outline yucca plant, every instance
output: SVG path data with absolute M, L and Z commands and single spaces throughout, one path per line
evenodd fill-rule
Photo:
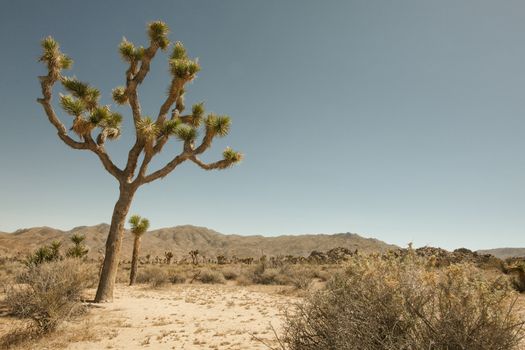
M 89 250 L 85 245 L 84 243 L 85 239 L 85 235 L 79 234 L 73 234 L 70 238 L 71 242 L 73 243 L 73 247 L 69 248 L 66 253 L 66 256 L 72 258 L 77 258 L 81 259 L 83 258 L 88 254 Z
M 105 147 L 106 140 L 116 140 L 121 134 L 122 116 L 111 110 L 110 106 L 99 105 L 100 91 L 83 81 L 63 75 L 64 70 L 72 68 L 72 60 L 60 50 L 59 44 L 51 36 L 42 40 L 42 55 L 39 60 L 47 66 L 47 75 L 39 77 L 43 96 L 37 100 L 42 105 L 47 117 L 64 143 L 74 149 L 91 151 L 98 157 L 104 167 L 119 183 L 119 196 L 113 211 L 102 270 L 95 301 L 112 301 L 125 220 L 133 198 L 139 187 L 166 176 L 183 162 L 190 161 L 206 170 L 228 168 L 243 159 L 241 154 L 228 148 L 223 154 L 223 159 L 210 163 L 203 162 L 198 157 L 209 149 L 214 138 L 226 136 L 230 129 L 230 117 L 211 114 L 205 117 L 204 105 L 200 103 L 193 106 L 190 113 L 184 114 L 185 109 L 184 98 L 186 84 L 194 80 L 200 69 L 199 61 L 189 57 L 182 43 L 176 41 L 168 61 L 171 77 L 167 95 L 155 118 L 147 117 L 142 114 L 138 93 L 138 88 L 149 73 L 152 61 L 159 50 L 166 51 L 170 45 L 168 26 L 162 20 L 148 23 L 147 32 L 150 41 L 147 47 L 137 46 L 124 38 L 119 46 L 119 52 L 127 67 L 124 77 L 125 85 L 114 88 L 111 94 L 116 104 L 130 106 L 135 132 L 135 141 L 128 154 L 125 166 L 121 169 L 112 161 Z M 181 152 L 159 169 L 148 173 L 148 168 L 153 158 L 161 152 L 169 140 L 174 138 L 182 142 Z M 71 134 L 59 118 L 52 104 L 52 91 L 57 82 L 64 87 L 65 94 L 60 96 L 60 104 L 65 113 L 73 117 Z M 196 140 L 202 135 L 201 141 Z
M 25 261 L 26 266 L 30 267 L 31 266 L 36 266 L 45 263 L 55 261 L 62 259 L 62 257 L 60 253 L 60 249 L 62 245 L 61 241 L 54 240 L 48 245 L 42 246 L 29 255 Z
M 131 232 L 134 236 L 134 242 L 132 256 L 130 276 L 130 286 L 135 284 L 138 266 L 139 255 L 142 235 L 147 231 L 150 225 L 149 220 L 145 218 L 142 218 L 138 215 L 134 215 L 130 217 L 129 222 L 131 226 Z

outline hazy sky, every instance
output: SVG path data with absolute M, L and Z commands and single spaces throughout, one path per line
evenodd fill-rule
M 187 105 L 204 100 L 209 111 L 229 114 L 234 121 L 230 136 L 215 143 L 205 160 L 215 160 L 227 145 L 245 152 L 245 161 L 231 170 L 206 172 L 188 162 L 168 177 L 139 189 L 130 212 L 149 217 L 154 228 L 190 224 L 209 227 L 224 233 L 275 235 L 280 234 L 353 232 L 401 245 L 412 241 L 418 246 L 428 244 L 451 248 L 463 246 L 473 249 L 501 246 L 525 246 L 525 3 L 521 1 L 446 0 L 278 1 L 14 1 L 0 3 L 0 185 L 0 231 L 43 225 L 65 229 L 109 221 L 117 193 L 117 182 L 104 170 L 93 153 L 69 149 L 58 138 L 35 99 L 41 95 L 36 77 L 46 70 L 37 62 L 40 38 L 53 35 L 75 62 L 71 74 L 102 89 L 104 103 L 110 103 L 110 89 L 123 84 L 125 67 L 116 50 L 122 37 L 146 46 L 145 24 L 159 18 L 171 26 L 171 39 L 183 41 L 191 56 L 199 58 L 203 69 L 188 90 Z M 166 54 L 157 56 L 151 74 L 139 91 L 144 113 L 156 115 L 169 81 Z M 115 162 L 121 166 L 132 138 L 129 110 L 123 109 L 127 116 L 122 139 L 107 146 Z M 180 143 L 171 142 L 154 165 L 161 165 L 179 151 Z M 62 118 L 70 127 L 71 117 Z

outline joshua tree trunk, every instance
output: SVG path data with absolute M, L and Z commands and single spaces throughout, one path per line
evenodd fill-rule
M 135 235 L 134 240 L 134 245 L 133 249 L 131 266 L 130 279 L 130 286 L 135 284 L 137 272 L 138 264 L 138 258 L 141 242 L 141 236 L 139 235 Z
M 106 252 L 99 283 L 95 299 L 95 302 L 109 302 L 113 300 L 113 292 L 118 268 L 120 251 L 123 237 L 125 220 L 129 210 L 134 194 L 134 190 L 128 186 L 121 186 L 119 198 L 114 207 L 110 229 L 106 243 Z

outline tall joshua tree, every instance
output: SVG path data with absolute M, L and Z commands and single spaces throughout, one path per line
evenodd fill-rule
M 138 260 L 140 248 L 141 238 L 143 234 L 147 231 L 150 225 L 149 220 L 145 218 L 142 218 L 138 215 L 134 215 L 128 220 L 131 225 L 131 231 L 134 236 L 134 242 L 132 256 L 130 276 L 130 286 L 135 284 L 138 265 Z
M 181 42 L 171 44 L 168 38 L 169 27 L 159 20 L 148 24 L 147 31 L 149 42 L 148 47 L 136 46 L 124 38 L 119 46 L 120 55 L 127 65 L 124 77 L 125 85 L 117 87 L 111 92 L 115 103 L 130 106 L 135 132 L 135 141 L 128 154 L 125 168 L 119 168 L 114 164 L 105 148 L 105 142 L 120 137 L 122 116 L 99 103 L 100 91 L 77 78 L 63 75 L 63 71 L 71 68 L 73 59 L 61 52 L 57 42 L 51 36 L 42 40 L 43 55 L 39 58 L 47 67 L 47 75 L 39 77 L 43 96 L 37 100 L 43 107 L 48 119 L 57 131 L 58 137 L 67 145 L 74 149 L 91 151 L 98 157 L 106 170 L 119 182 L 119 195 L 113 211 L 110 228 L 106 243 L 105 256 L 95 302 L 112 301 L 125 220 L 134 195 L 140 186 L 164 177 L 185 161 L 189 161 L 206 170 L 227 168 L 243 159 L 241 154 L 228 148 L 223 153 L 223 159 L 210 163 L 203 162 L 198 157 L 211 147 L 214 137 L 222 137 L 228 134 L 231 122 L 228 116 L 211 114 L 205 115 L 203 103 L 193 105 L 189 113 L 183 114 L 185 107 L 184 103 L 185 85 L 193 80 L 200 69 L 198 60 L 189 58 Z M 171 75 L 167 95 L 155 118 L 143 115 L 138 95 L 138 88 L 147 76 L 152 61 L 159 50 L 165 51 L 172 47 L 168 61 Z M 169 162 L 157 170 L 148 173 L 148 166 L 155 155 L 159 154 L 173 136 L 182 142 L 181 151 Z M 61 108 L 74 119 L 69 132 L 57 115 L 52 104 L 52 91 L 58 81 L 67 93 L 59 97 Z M 202 124 L 202 138 L 197 139 Z

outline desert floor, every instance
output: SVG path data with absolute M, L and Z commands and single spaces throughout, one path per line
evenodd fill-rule
M 35 349 L 63 348 L 76 350 L 89 349 L 270 349 L 267 345 L 276 346 L 277 342 L 273 328 L 279 333 L 285 311 L 301 299 L 290 295 L 285 287 L 188 284 L 183 284 L 157 289 L 153 289 L 142 286 L 129 287 L 124 285 L 117 285 L 114 303 L 102 304 L 90 304 L 88 313 L 75 321 L 66 323 L 52 339 L 44 339 L 35 344 Z

